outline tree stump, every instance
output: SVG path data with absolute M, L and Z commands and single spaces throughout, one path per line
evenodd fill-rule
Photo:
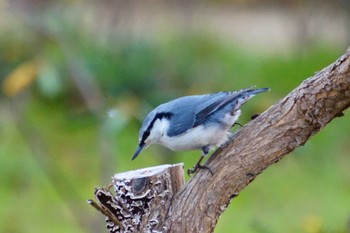
M 163 222 L 166 216 L 174 196 L 184 184 L 184 176 L 183 163 L 172 165 L 164 165 L 116 174 L 112 178 L 112 182 L 108 187 L 95 189 L 95 196 L 98 202 L 98 204 L 92 200 L 88 200 L 89 205 L 90 204 L 106 216 L 106 224 L 107 228 L 110 233 L 125 232 L 167 232 L 163 225 L 157 224 Z

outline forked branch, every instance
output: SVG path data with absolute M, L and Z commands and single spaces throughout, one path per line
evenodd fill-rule
M 147 205 L 153 208 L 143 212 L 154 214 L 152 216 L 162 216 L 153 213 L 166 213 L 164 218 L 151 219 L 153 225 L 140 220 L 141 226 L 149 226 L 139 228 L 135 226 L 135 231 L 146 232 L 213 232 L 219 217 L 229 204 L 231 200 L 235 197 L 258 175 L 272 164 L 278 161 L 299 146 L 304 145 L 311 136 L 318 132 L 336 117 L 343 115 L 343 111 L 349 107 L 350 103 L 350 49 L 335 62 L 305 81 L 298 87 L 277 103 L 237 132 L 233 140 L 224 147 L 217 150 L 208 160 L 206 164 L 213 171 L 213 175 L 206 170 L 200 170 L 175 196 L 171 196 L 171 201 L 169 205 Z M 177 178 L 171 180 L 176 183 L 182 184 L 183 180 L 177 173 Z M 165 182 L 169 185 L 160 187 L 172 187 L 171 183 Z M 161 177 L 162 172 L 156 177 Z M 112 202 L 108 201 L 107 207 Z M 149 219 L 146 215 L 143 219 Z M 168 190 L 179 190 L 171 188 Z

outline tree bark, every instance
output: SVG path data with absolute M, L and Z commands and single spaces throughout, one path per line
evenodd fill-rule
M 125 232 L 167 232 L 165 224 L 159 224 L 159 222 L 163 222 L 166 217 L 173 198 L 184 184 L 184 176 L 183 163 L 174 165 L 164 165 L 116 174 L 112 177 L 112 183 L 106 188 L 96 188 L 95 192 L 95 196 L 98 201 L 98 203 L 88 199 L 88 203 L 106 216 L 106 227 L 110 233 Z M 110 190 L 114 186 L 114 191 Z
M 343 111 L 349 107 L 350 103 L 350 48 L 335 62 L 305 81 L 288 95 L 251 122 L 240 129 L 229 143 L 216 151 L 205 164 L 213 171 L 213 175 L 204 169 L 195 174 L 173 200 L 168 211 L 167 217 L 157 224 L 168 232 L 213 232 L 219 217 L 231 201 L 235 197 L 264 170 L 272 164 L 277 162 L 287 154 L 299 146 L 304 145 L 309 138 L 320 130 L 335 118 L 343 115 Z
M 182 192 L 177 195 L 171 206 L 166 223 L 170 232 L 213 232 L 215 226 L 219 217 L 229 204 L 231 200 L 235 197 L 266 168 L 276 162 L 299 146 L 304 145 L 309 138 L 320 130 L 336 117 L 343 115 L 343 111 L 349 107 L 350 103 L 350 48 L 335 62 L 305 81 L 284 98 L 237 132 L 233 140 L 226 146 L 217 150 L 208 160 L 206 164 L 214 172 L 213 176 L 205 170 L 201 170 L 191 179 Z

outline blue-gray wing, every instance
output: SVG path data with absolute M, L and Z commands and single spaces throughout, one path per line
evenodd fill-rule
M 227 99 L 231 92 L 222 92 L 218 93 L 204 95 L 190 96 L 183 97 L 169 102 L 163 105 L 161 105 L 157 111 L 166 111 L 166 109 L 172 109 L 173 116 L 171 118 L 171 124 L 168 131 L 168 136 L 174 136 L 182 134 L 188 130 L 198 125 L 198 123 L 206 119 L 207 116 L 213 112 Z
M 196 115 L 193 127 L 197 126 L 208 120 L 208 117 L 215 113 L 220 115 L 222 118 L 227 113 L 231 111 L 235 111 L 239 109 L 241 105 L 245 103 L 248 100 L 255 95 L 259 93 L 264 92 L 269 90 L 269 88 L 263 88 L 257 89 L 247 88 L 239 91 L 231 92 L 221 92 L 209 95 L 208 99 L 197 106 Z M 224 110 L 220 113 L 219 110 Z
M 171 119 L 171 125 L 169 126 L 168 135 L 171 136 L 181 135 L 182 134 L 193 127 L 196 115 L 196 107 L 200 101 L 200 96 L 185 96 L 187 97 L 182 97 L 169 102 L 158 107 L 158 111 L 162 111 L 164 112 L 170 109 L 172 114 Z
M 269 88 L 254 89 L 248 88 L 240 91 L 234 92 L 221 92 L 212 94 L 191 96 L 187 96 L 176 99 L 161 105 L 154 110 L 154 112 L 160 112 L 167 113 L 171 112 L 171 124 L 167 133 L 169 136 L 173 136 L 180 135 L 184 133 L 188 130 L 201 124 L 207 120 L 212 114 L 217 113 L 221 109 L 225 107 L 230 111 L 234 110 L 236 107 L 238 108 L 250 98 L 256 94 L 262 92 L 267 91 Z
M 206 120 L 207 120 L 207 117 L 228 103 L 231 102 L 234 97 L 237 96 L 237 92 L 220 92 L 213 94 L 209 95 L 207 99 L 203 102 L 198 105 L 196 111 L 196 115 L 195 120 L 193 126 L 194 127 L 201 124 Z

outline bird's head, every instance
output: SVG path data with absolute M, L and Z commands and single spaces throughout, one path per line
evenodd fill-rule
M 169 121 L 172 115 L 171 113 L 167 112 L 155 113 L 151 112 L 146 118 L 143 123 L 139 133 L 139 142 L 138 147 L 133 156 L 132 159 L 133 160 L 139 155 L 142 150 L 146 149 L 149 145 L 161 143 L 161 139 L 166 133 L 169 127 L 170 122 Z

